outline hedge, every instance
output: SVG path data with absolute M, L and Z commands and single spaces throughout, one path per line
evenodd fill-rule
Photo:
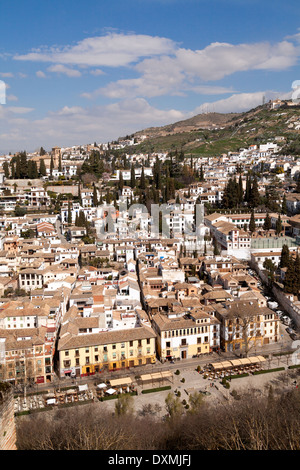
M 288 366 L 288 369 L 292 369 L 299 368 L 300 366 L 300 364 L 296 364 L 294 365 Z
M 142 392 L 140 393 L 144 394 L 149 393 L 162 391 L 166 390 L 170 390 L 171 388 L 171 386 L 163 386 L 165 387 L 161 387 L 150 389 L 142 390 Z
M 230 375 L 226 377 L 226 380 L 231 379 L 241 378 L 249 376 L 249 373 L 244 373 L 242 374 Z
M 257 375 L 262 374 L 274 372 L 286 370 L 285 369 L 284 367 L 279 367 L 281 368 L 270 369 L 266 370 L 262 370 L 253 372 L 253 375 Z

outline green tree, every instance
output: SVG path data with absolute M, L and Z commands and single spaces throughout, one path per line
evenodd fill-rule
M 144 171 L 144 165 L 142 168 L 141 175 L 140 184 L 140 188 L 141 190 L 145 190 L 146 188 L 146 183 Z
M 282 232 L 283 228 L 282 221 L 280 216 L 279 214 L 276 222 L 275 229 L 276 235 L 278 235 Z
M 283 283 L 284 285 L 285 292 L 290 293 L 295 293 L 295 285 L 296 287 L 298 281 L 296 277 L 295 263 L 292 257 L 290 257 L 290 258 L 285 275 Z
M 58 170 L 60 172 L 62 172 L 62 162 L 61 155 L 59 155 L 59 159 Z
M 200 170 L 199 177 L 200 181 L 204 181 L 204 176 L 203 165 L 201 165 Z
M 263 227 L 265 231 L 269 231 L 271 228 L 271 219 L 269 215 L 269 211 L 268 213 L 267 211 L 265 219 L 263 226 Z
M 249 230 L 251 233 L 255 232 L 256 228 L 255 218 L 254 211 L 252 211 L 251 214 L 249 226 Z
M 131 165 L 131 169 L 130 186 L 133 190 L 136 186 L 135 169 L 133 164 Z
M 40 162 L 39 171 L 39 175 L 42 176 L 46 176 L 47 172 L 46 173 L 46 168 L 44 159 L 41 159 Z
M 287 214 L 287 205 L 286 196 L 284 193 L 281 207 L 281 214 Z
M 260 194 L 259 194 L 257 178 L 255 176 L 252 181 L 251 189 L 250 192 L 249 205 L 254 208 L 258 206 L 260 203 Z
M 53 155 L 51 153 L 50 168 L 50 175 L 52 178 L 53 173 L 54 165 Z
M 279 265 L 281 268 L 288 267 L 290 262 L 290 254 L 289 250 L 288 245 L 284 244 L 282 247 L 280 260 Z
M 68 224 L 72 224 L 72 217 L 71 206 L 71 202 L 72 201 L 68 200 L 68 213 L 67 222 Z
M 94 183 L 93 190 L 93 206 L 96 207 L 98 206 L 98 200 L 97 189 Z
M 123 174 L 121 170 L 119 170 L 119 177 L 118 188 L 120 192 L 122 192 L 124 185 Z
M 273 281 L 274 279 L 274 274 L 276 270 L 276 266 L 270 258 L 268 258 L 264 260 L 263 266 L 268 272 L 268 276 L 270 281 Z
M 9 178 L 10 174 L 9 167 L 9 165 L 7 161 L 5 161 L 2 166 L 3 168 L 5 178 Z

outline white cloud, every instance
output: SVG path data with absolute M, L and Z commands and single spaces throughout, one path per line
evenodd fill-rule
M 179 48 L 173 43 L 169 53 L 156 54 L 149 57 L 140 56 L 141 60 L 134 65 L 133 69 L 137 72 L 138 76 L 109 83 L 105 86 L 90 92 L 83 93 L 81 96 L 88 98 L 94 98 L 101 95 L 114 99 L 122 99 L 126 97 L 155 97 L 168 94 L 173 95 L 183 95 L 189 91 L 201 94 L 210 94 L 209 88 L 204 88 L 207 82 L 219 80 L 234 73 L 252 70 L 266 70 L 277 71 L 284 70 L 297 64 L 300 48 L 291 42 L 285 40 L 273 44 L 266 42 L 246 44 L 213 43 L 201 50 L 195 50 Z M 229 89 L 221 91 L 220 87 L 220 93 L 227 93 Z
M 0 72 L 0 77 L 3 78 L 12 78 L 14 76 L 13 73 L 7 72 L 2 72 L 1 74 Z
M 77 70 L 65 66 L 61 64 L 55 64 L 57 65 L 50 66 L 47 70 L 54 73 L 63 74 L 68 76 L 69 77 L 79 77 L 81 76 L 81 72 Z
M 175 110 L 162 110 L 151 106 L 145 99 L 134 99 L 121 101 L 110 105 L 83 108 L 78 106 L 62 108 L 56 112 L 52 112 L 40 119 L 19 118 L 15 115 L 17 108 L 8 109 L 4 106 L 0 107 L 0 137 L 1 147 L 0 151 L 14 151 L 20 149 L 32 150 L 40 146 L 50 148 L 56 145 L 64 146 L 90 142 L 114 140 L 120 136 L 140 130 L 146 127 L 163 125 L 180 120 L 185 118 L 185 113 Z
M 262 104 L 264 98 L 266 102 L 272 99 L 280 98 L 283 99 L 290 99 L 291 95 L 291 92 L 281 92 L 283 93 L 272 91 L 258 91 L 260 92 L 248 93 L 240 93 L 234 94 L 224 99 L 219 100 L 212 102 L 208 102 L 204 103 L 200 106 L 193 110 L 192 115 L 198 114 L 209 111 L 210 112 L 228 113 L 233 112 L 242 112 L 247 111 Z
M 46 62 L 51 62 L 70 65 L 84 65 L 96 67 L 103 66 L 113 67 L 126 66 L 137 61 L 142 57 L 165 54 L 174 51 L 174 42 L 170 39 L 145 35 L 111 33 L 105 36 L 87 38 L 79 42 L 74 46 L 67 46 L 59 48 L 42 49 L 38 49 L 24 55 L 17 55 L 13 58 L 20 60 Z
M 18 99 L 15 95 L 11 94 L 9 95 L 7 95 L 6 98 L 7 101 L 18 101 Z
M 90 73 L 91 74 L 95 76 L 103 75 L 106 73 L 100 69 L 94 69 L 96 70 L 91 70 Z
M 46 74 L 42 71 L 40 70 L 36 72 L 36 76 L 39 78 L 46 78 Z

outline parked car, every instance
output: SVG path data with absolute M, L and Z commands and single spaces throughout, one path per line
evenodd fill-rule
M 291 319 L 287 316 L 282 316 L 282 320 L 285 325 L 289 326 L 291 322 Z

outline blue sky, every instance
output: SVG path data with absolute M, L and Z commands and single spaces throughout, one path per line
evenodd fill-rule
M 205 111 L 228 112 L 244 111 L 262 103 L 262 98 L 290 97 L 292 81 L 300 79 L 299 63 L 300 51 L 300 5 L 297 1 L 219 0 L 118 0 L 84 1 L 71 0 L 44 2 L 33 0 L 2 0 L 0 7 L 0 79 L 6 84 L 6 102 L 0 106 L 0 153 L 22 150 L 32 151 L 42 146 L 48 150 L 56 145 L 65 146 L 95 142 L 105 142 L 148 127 L 164 125 L 184 119 Z

